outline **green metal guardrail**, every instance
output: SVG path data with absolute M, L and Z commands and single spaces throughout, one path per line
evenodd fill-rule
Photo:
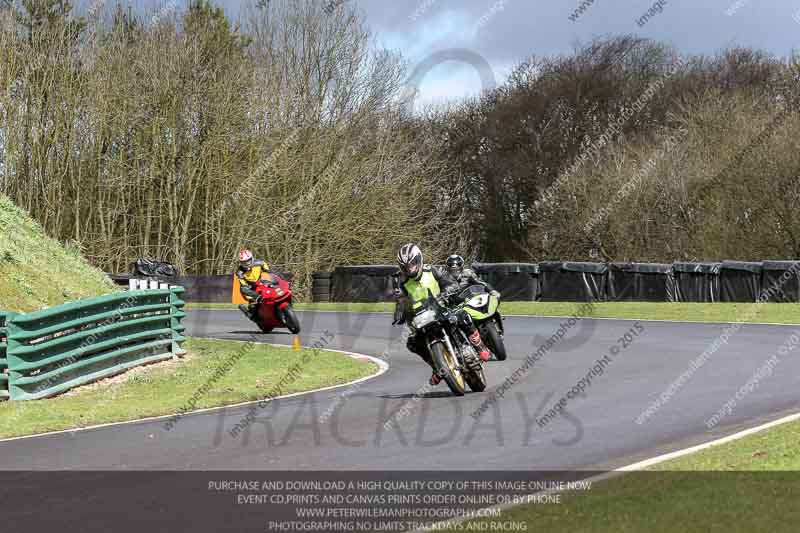
M 9 381 L 7 372 L 8 368 L 7 364 L 6 351 L 7 346 L 6 339 L 6 320 L 14 315 L 12 313 L 4 311 L 0 311 L 0 401 L 9 400 L 8 381 Z
M 71 303 L 27 314 L 14 315 L 7 321 L 7 362 L 9 370 L 8 388 L 11 400 L 29 400 L 50 397 L 64 392 L 72 388 L 120 373 L 134 367 L 183 355 L 184 327 L 181 323 L 184 303 L 181 296 L 185 289 L 177 287 L 170 289 L 128 291 Z

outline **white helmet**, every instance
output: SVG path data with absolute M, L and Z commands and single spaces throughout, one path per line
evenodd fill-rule
M 413 243 L 409 243 L 402 246 L 397 256 L 397 262 L 400 269 L 408 278 L 417 279 L 421 277 L 423 269 L 423 256 L 421 251 L 417 245 Z

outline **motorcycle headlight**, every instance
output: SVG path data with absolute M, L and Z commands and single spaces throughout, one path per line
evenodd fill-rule
M 470 306 L 475 308 L 479 308 L 483 307 L 489 303 L 489 294 L 481 294 L 472 298 L 467 302 Z
M 448 319 L 451 324 L 457 324 L 458 320 L 457 316 L 453 314 L 449 315 Z
M 428 309 L 415 316 L 412 321 L 412 325 L 415 329 L 419 329 L 423 328 L 436 320 L 436 313 L 432 310 Z

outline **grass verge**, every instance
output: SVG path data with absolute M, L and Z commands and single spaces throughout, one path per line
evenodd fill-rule
M 562 493 L 558 504 L 531 504 L 514 507 L 492 518 L 463 524 L 447 531 L 465 531 L 472 524 L 473 531 L 490 530 L 492 523 L 525 523 L 528 530 L 588 532 L 628 532 L 721 531 L 730 532 L 771 531 L 796 531 L 800 520 L 800 507 L 796 503 L 800 488 L 800 449 L 797 444 L 800 433 L 800 422 L 792 422 L 721 445 L 657 465 L 644 472 L 634 472 L 594 483 L 590 491 Z
M 589 316 L 601 318 L 675 320 L 706 322 L 735 322 L 800 324 L 800 303 L 772 303 L 760 305 L 749 303 L 679 303 L 657 302 L 603 302 L 596 304 Z M 573 313 L 584 304 L 569 302 L 505 302 L 501 304 L 501 312 L 506 315 L 551 316 L 566 316 Z M 299 310 L 351 312 L 393 312 L 394 303 L 299 303 L 294 306 Z M 236 309 L 233 304 L 188 304 L 190 309 Z
M 0 437 L 12 437 L 176 413 L 202 387 L 210 381 L 215 371 L 231 358 L 243 353 L 230 370 L 211 386 L 207 393 L 201 396 L 195 405 L 195 409 L 208 408 L 264 398 L 270 395 L 273 388 L 302 357 L 302 353 L 289 348 L 258 345 L 246 352 L 241 350 L 245 343 L 191 338 L 185 344 L 190 356 L 180 361 L 135 369 L 118 377 L 82 388 L 52 399 L 24 402 L 0 402 Z M 375 365 L 356 360 L 343 354 L 320 350 L 294 380 L 282 387 L 282 395 L 348 382 L 369 375 L 375 371 Z

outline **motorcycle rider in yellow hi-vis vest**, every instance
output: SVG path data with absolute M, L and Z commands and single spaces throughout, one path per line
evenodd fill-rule
M 422 252 L 416 244 L 409 243 L 401 247 L 396 259 L 401 272 L 396 277 L 395 295 L 397 302 L 393 324 L 410 323 L 416 309 L 418 309 L 428 297 L 428 291 L 435 296 L 450 287 L 458 288 L 456 284 L 436 268 L 429 265 L 424 265 Z M 488 361 L 490 353 L 481 338 L 480 334 L 467 313 L 462 311 L 458 314 L 459 326 L 475 347 L 483 361 Z M 437 385 L 441 379 L 436 372 L 424 336 L 420 332 L 416 332 L 408 338 L 407 347 L 410 351 L 418 355 L 429 364 L 434 371 L 430 380 L 431 385 Z

